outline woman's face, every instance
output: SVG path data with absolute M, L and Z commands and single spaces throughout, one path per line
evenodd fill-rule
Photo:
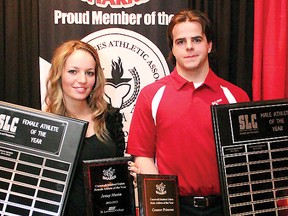
M 92 90 L 95 83 L 96 78 L 96 73 L 95 69 L 96 67 L 96 63 L 92 55 L 86 51 L 80 50 L 75 50 L 67 59 L 61 76 L 62 80 L 62 86 L 64 98 L 66 102 L 71 101 L 71 102 L 75 101 L 84 101 L 88 97 Z

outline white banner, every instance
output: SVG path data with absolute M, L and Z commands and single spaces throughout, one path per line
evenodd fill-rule
M 189 6 L 186 1 L 159 0 L 81 0 L 40 0 L 39 5 L 40 41 L 40 62 L 41 84 L 41 96 L 42 102 L 44 101 L 46 80 L 53 52 L 57 46 L 68 40 L 77 39 L 87 42 L 95 47 L 98 51 L 102 67 L 103 67 L 106 79 L 105 96 L 106 100 L 115 107 L 119 107 L 123 116 L 124 131 L 127 139 L 131 119 L 135 103 L 140 90 L 146 85 L 155 81 L 169 74 L 171 69 L 165 60 L 169 51 L 166 38 L 167 26 L 173 14 L 182 8 Z

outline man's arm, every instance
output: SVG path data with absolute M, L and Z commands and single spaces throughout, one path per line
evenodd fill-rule
M 135 160 L 136 167 L 139 169 L 139 173 L 144 174 L 158 174 L 158 170 L 156 166 L 155 165 L 154 158 L 142 157 L 136 156 L 134 162 Z

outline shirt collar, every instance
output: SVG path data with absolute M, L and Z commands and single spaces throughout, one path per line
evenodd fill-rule
M 208 86 L 214 90 L 216 91 L 219 86 L 218 76 L 213 72 L 211 68 L 209 68 L 209 71 L 206 78 L 203 83 L 203 85 L 207 85 Z M 186 84 L 190 82 L 188 81 L 179 75 L 177 71 L 176 66 L 172 72 L 171 71 L 172 82 L 176 89 L 179 90 Z
M 217 91 L 217 90 L 219 87 L 220 86 L 219 81 L 219 77 L 213 72 L 211 68 L 209 68 L 209 71 L 207 76 L 204 82 L 204 84 L 208 86 L 215 91 Z

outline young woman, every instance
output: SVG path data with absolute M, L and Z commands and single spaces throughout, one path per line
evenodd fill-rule
M 83 144 L 77 164 L 76 172 L 72 184 L 65 211 L 65 215 L 86 215 L 86 211 L 85 190 L 84 186 L 82 161 L 87 160 L 108 158 L 124 156 L 125 143 L 123 130 L 122 117 L 118 109 L 114 108 L 105 101 L 104 94 L 105 78 L 102 69 L 97 51 L 94 47 L 84 42 L 76 40 L 72 40 L 64 43 L 56 49 L 52 59 L 51 66 L 47 83 L 47 92 L 45 100 L 46 104 L 46 111 L 56 114 L 79 119 L 89 122 L 85 140 Z

